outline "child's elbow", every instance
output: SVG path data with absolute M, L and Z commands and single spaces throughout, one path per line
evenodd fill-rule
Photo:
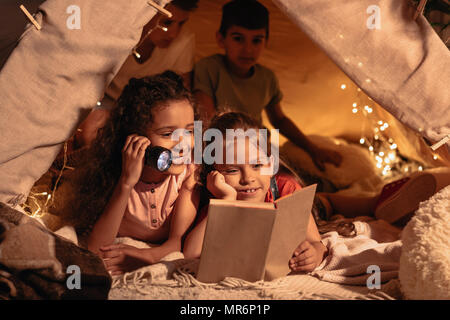
M 185 259 L 195 259 L 200 257 L 201 253 L 201 247 L 195 245 L 186 239 L 185 246 L 184 244 L 183 250 L 183 254 Z

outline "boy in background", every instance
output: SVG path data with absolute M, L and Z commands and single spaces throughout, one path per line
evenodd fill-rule
M 341 155 L 334 151 L 320 148 L 311 142 L 292 121 L 283 112 L 280 104 L 282 96 L 276 75 L 269 69 L 257 63 L 258 59 L 265 48 L 269 35 L 269 11 L 256 0 L 234 0 L 223 5 L 221 25 L 216 37 L 219 47 L 225 50 L 225 55 L 218 54 L 199 60 L 194 69 L 193 91 L 204 117 L 209 120 L 217 111 L 230 108 L 249 114 L 260 121 L 262 110 L 266 110 L 270 123 L 292 142 L 309 153 L 318 168 L 324 171 L 324 163 L 331 163 L 338 167 L 342 159 Z

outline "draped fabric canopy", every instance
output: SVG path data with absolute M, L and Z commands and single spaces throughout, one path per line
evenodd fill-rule
M 40 6 L 35 18 L 43 28 L 39 31 L 30 23 L 0 72 L 0 182 L 0 201 L 14 205 L 24 201 L 35 181 L 41 177 L 48 169 L 64 143 L 71 135 L 88 112 L 103 95 L 104 90 L 141 36 L 143 26 L 154 16 L 156 10 L 147 4 L 147 0 L 126 0 L 102 1 L 80 0 L 76 2 L 81 14 L 81 22 L 80 29 L 67 28 L 71 12 L 67 9 L 75 3 L 70 0 L 47 0 Z M 163 0 L 161 4 L 165 5 L 168 1 Z
M 68 0 L 47 0 L 41 4 L 35 18 L 43 26 L 39 32 L 30 23 L 0 72 L 0 186 L 0 201 L 13 205 L 24 201 L 35 181 L 47 171 L 65 141 L 69 138 L 88 112 L 102 96 L 106 86 L 114 76 L 138 40 L 144 25 L 155 13 L 146 0 L 76 1 L 82 15 L 81 29 L 72 30 L 67 27 L 67 8 L 74 3 Z M 379 104 L 406 125 L 414 130 L 424 129 L 423 134 L 435 140 L 450 131 L 450 95 L 446 86 L 450 79 L 450 58 L 448 50 L 423 17 L 413 20 L 413 10 L 408 1 L 388 0 L 377 1 L 381 19 L 381 29 L 371 29 L 367 27 L 368 9 L 373 3 L 367 0 L 330 1 L 320 0 L 273 0 L 275 4 L 314 42 L 320 47 L 342 71 Z M 3 49 L 12 47 L 10 40 L 0 51 L 9 53 Z M 161 0 L 160 4 L 165 5 L 170 0 Z
M 435 138 L 439 135 L 450 133 L 450 91 L 447 86 L 450 81 L 450 52 L 423 16 L 413 19 L 415 10 L 410 1 L 386 0 L 377 1 L 375 6 L 372 0 L 353 0 L 331 3 L 325 0 L 273 0 L 277 5 L 360 87 L 373 99 L 403 123 L 416 130 L 424 129 L 427 136 Z M 371 27 L 372 19 L 379 19 L 379 29 Z

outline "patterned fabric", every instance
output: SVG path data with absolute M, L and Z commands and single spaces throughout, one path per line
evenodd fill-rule
M 18 211 L 12 209 L 4 204 L 0 203 L 0 256 L 0 299 L 10 300 L 35 299 L 106 299 L 111 285 L 111 278 L 105 268 L 101 259 L 91 252 L 80 247 L 49 231 L 38 221 Z M 68 266 L 79 266 L 80 288 L 69 288 L 68 283 L 74 284 L 69 278 L 73 273 Z

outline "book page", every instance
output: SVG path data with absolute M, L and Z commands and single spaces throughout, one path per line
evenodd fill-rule
M 316 188 L 317 185 L 312 185 L 297 191 L 290 195 L 281 198 L 275 201 L 277 212 L 269 248 L 264 279 L 269 281 L 279 277 L 287 275 L 291 271 L 289 267 L 288 263 L 295 249 L 306 237 L 306 233 Z
M 274 206 L 269 203 L 263 206 L 252 207 L 248 201 L 238 201 L 226 204 L 224 200 L 213 199 L 209 205 L 206 229 L 197 277 L 200 282 L 218 282 L 227 277 L 236 277 L 250 281 L 257 281 L 263 279 L 268 249 L 276 213 Z

